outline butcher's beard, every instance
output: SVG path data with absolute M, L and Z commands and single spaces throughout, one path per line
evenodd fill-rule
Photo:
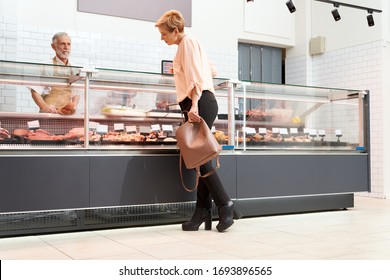
M 64 51 L 56 50 L 56 53 L 59 58 L 64 59 L 69 59 L 70 53 L 69 51 Z

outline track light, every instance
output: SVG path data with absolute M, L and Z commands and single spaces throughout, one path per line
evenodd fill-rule
M 372 10 L 368 10 L 369 15 L 367 15 L 367 22 L 369 27 L 371 27 L 375 25 L 373 15 L 372 16 L 373 11 Z
M 373 14 L 374 12 L 378 13 L 382 13 L 382 10 L 376 9 L 369 7 L 355 5 L 341 2 L 337 1 L 327 0 L 316 0 L 314 1 L 330 4 L 337 8 L 340 6 L 344 6 L 350 8 L 365 10 L 370 14 L 368 15 L 367 16 L 367 22 L 369 27 L 374 26 L 374 21 Z M 336 22 L 337 21 L 341 19 L 340 14 L 339 14 L 337 9 L 333 9 L 335 10 L 332 10 L 332 14 Z
M 333 16 L 335 21 L 339 21 L 341 18 L 341 17 L 337 9 L 332 10 L 331 12 Z
M 246 0 L 247 4 L 249 2 L 254 2 L 254 0 Z
M 286 2 L 286 6 L 287 6 L 290 12 L 291 13 L 293 13 L 297 10 L 296 9 L 292 1 L 293 0 L 290 0 Z

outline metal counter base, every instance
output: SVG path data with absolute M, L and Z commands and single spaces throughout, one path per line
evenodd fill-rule
M 193 213 L 196 194 L 186 192 L 182 186 L 178 169 L 179 154 L 173 152 L 162 154 L 110 154 L 48 155 L 42 154 L 14 156 L 10 155 L 0 156 L 0 236 L 10 236 L 134 226 L 140 226 L 181 223 L 189 219 Z M 341 209 L 353 207 L 353 193 L 370 191 L 368 154 L 287 154 L 239 153 L 222 153 L 220 157 L 221 167 L 218 171 L 221 180 L 229 195 L 237 204 L 244 217 L 249 217 Z M 185 179 L 190 185 L 193 181 L 193 173 L 184 172 Z M 213 214 L 217 217 L 217 211 L 213 208 Z
M 192 216 L 195 206 L 195 202 L 188 202 L 184 203 L 159 204 L 104 208 L 51 211 L 30 212 L 12 213 L 0 214 L 0 236 L 5 237 L 42 234 L 71 232 L 89 230 L 106 229 L 174 224 L 178 224 L 177 227 L 181 231 L 180 223 L 187 221 Z M 273 198 L 268 198 L 233 200 L 243 215 L 243 218 L 267 216 L 272 215 L 294 214 L 311 212 L 335 210 L 344 210 L 354 206 L 354 194 L 342 194 Z M 217 210 L 214 206 L 213 211 L 213 216 L 214 220 L 218 220 Z M 202 224 L 200 230 L 204 229 Z

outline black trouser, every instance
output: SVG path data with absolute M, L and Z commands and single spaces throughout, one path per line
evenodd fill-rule
M 230 199 L 221 182 L 219 177 L 216 172 L 211 175 L 205 178 L 200 178 L 197 190 L 197 197 L 196 208 L 212 208 L 212 198 L 218 208 L 226 204 Z M 203 91 L 198 104 L 199 115 L 203 118 L 210 129 L 215 121 L 218 111 L 218 106 L 217 102 L 213 93 L 207 90 Z M 192 104 L 192 100 L 187 97 L 186 99 L 179 103 L 180 107 L 184 114 L 185 119 L 187 122 L 188 118 L 187 112 L 189 112 L 191 108 Z M 201 174 L 205 174 L 213 169 L 212 163 L 208 162 L 200 167 Z

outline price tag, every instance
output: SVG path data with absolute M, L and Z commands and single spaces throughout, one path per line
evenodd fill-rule
M 100 123 L 94 122 L 89 122 L 89 130 L 95 130 L 96 132 L 96 129 L 99 124 Z
M 288 131 L 287 128 L 280 128 L 280 134 L 283 135 L 288 135 Z
M 246 134 L 251 135 L 255 135 L 256 133 L 256 132 L 255 128 L 247 127 L 243 127 L 243 130 Z
M 290 128 L 290 134 L 294 135 L 292 134 L 298 134 L 298 129 L 296 128 Z
M 338 137 L 342 136 L 342 131 L 340 129 L 336 129 L 335 131 L 335 135 Z
M 278 128 L 272 128 L 272 133 L 275 134 L 279 134 L 280 133 L 280 129 Z
M 259 128 L 258 130 L 260 135 L 266 135 L 267 133 L 267 132 L 266 128 Z
M 213 134 L 216 130 L 215 126 L 212 126 L 211 131 Z
M 153 124 L 155 125 L 151 125 L 151 130 L 154 131 L 160 131 L 161 129 L 160 125 L 158 124 Z
M 322 129 L 318 131 L 318 135 L 321 137 L 324 137 L 326 134 L 325 130 Z
M 128 133 L 132 133 L 132 132 L 136 133 L 137 131 L 136 126 L 126 126 L 126 132 Z
M 171 125 L 162 125 L 162 131 L 167 132 L 173 132 L 173 126 Z
M 304 128 L 304 134 L 307 135 L 309 134 L 310 130 L 309 128 Z
M 29 130 L 33 130 L 41 128 L 40 127 L 40 125 L 38 120 L 33 120 L 35 121 L 31 121 L 27 123 Z
M 108 125 L 99 125 L 101 124 L 97 125 L 96 129 L 96 133 L 100 134 L 104 134 L 108 133 Z
M 315 137 L 317 136 L 317 132 L 316 129 L 310 129 L 309 134 L 310 136 Z
M 141 134 L 149 134 L 150 132 L 150 128 L 147 126 L 140 126 L 140 130 L 139 130 Z
M 114 123 L 114 131 L 124 131 L 124 124 L 122 123 Z

